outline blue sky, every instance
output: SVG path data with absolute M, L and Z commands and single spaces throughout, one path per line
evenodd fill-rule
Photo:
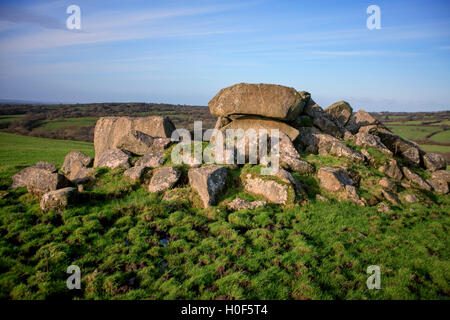
M 108 0 L 70 1 L 0 1 L 0 98 L 74 103 L 124 101 L 133 101 L 204 105 L 222 88 L 240 82 L 281 84 L 309 91 L 317 102 L 324 107 L 338 100 L 346 100 L 356 109 L 372 111 L 425 111 L 450 110 L 450 2 L 425 0 L 389 1 L 326 0 L 308 1 L 257 0 L 197 1 Z M 67 30 L 66 25 L 66 8 L 74 3 L 81 8 L 81 30 Z M 367 7 L 374 4 L 381 8 L 381 30 L 367 30 Z

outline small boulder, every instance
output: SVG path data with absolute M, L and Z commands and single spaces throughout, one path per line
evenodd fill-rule
M 374 125 L 378 125 L 379 121 L 372 116 L 370 114 L 363 110 L 359 110 L 359 111 L 352 115 L 345 127 L 348 130 L 352 133 L 355 134 L 358 132 L 361 127 L 365 126 Z
M 387 154 L 392 155 L 392 152 L 382 143 L 378 137 L 366 132 L 358 132 L 355 136 L 355 144 L 359 146 L 370 147 L 376 148 L 383 152 Z
M 396 180 L 400 180 L 403 178 L 403 174 L 397 163 L 397 161 L 393 159 L 390 159 L 385 165 L 381 166 L 378 170 L 383 173 L 390 178 Z
M 314 126 L 318 127 L 321 131 L 330 135 L 334 137 L 341 138 L 343 137 L 343 129 L 332 120 L 329 114 L 324 112 L 322 108 L 311 99 L 310 99 L 306 105 L 304 111 L 308 116 L 312 118 Z
M 404 197 L 405 201 L 409 203 L 414 203 L 419 202 L 419 199 L 413 194 L 405 194 Z
M 364 162 L 365 158 L 362 154 L 354 150 L 348 146 L 345 142 L 341 141 L 334 141 L 329 144 L 325 144 L 320 147 L 319 150 L 319 154 L 330 154 L 339 157 L 347 158 L 347 159 L 355 161 Z
M 447 164 L 445 159 L 441 154 L 435 153 L 426 153 L 423 157 L 424 164 L 427 169 L 433 172 L 439 170 L 445 170 Z
M 321 187 L 329 191 L 336 192 L 345 190 L 345 186 L 348 185 L 352 186 L 356 183 L 350 178 L 348 172 L 341 168 L 329 167 L 321 167 L 319 170 L 317 175 L 320 181 Z
M 250 202 L 240 198 L 237 198 L 232 201 L 226 204 L 227 208 L 233 211 L 237 211 L 245 209 L 253 209 L 267 205 L 266 201 L 258 200 L 260 201 L 254 201 Z
M 397 188 L 396 187 L 395 183 L 394 183 L 387 178 L 383 178 L 379 180 L 378 184 L 384 188 L 384 189 L 395 192 Z
M 53 173 L 47 170 L 43 169 L 36 168 L 32 168 L 28 174 L 28 178 L 26 182 L 28 192 L 36 194 L 42 194 L 59 189 L 67 187 L 70 185 L 70 181 L 63 175 L 57 173 Z
M 427 180 L 428 184 L 437 192 L 443 194 L 447 194 L 449 191 L 449 187 L 447 181 L 446 181 L 442 179 L 429 179 L 431 180 Z
M 384 202 L 380 202 L 377 206 L 377 211 L 380 213 L 384 213 L 386 214 L 392 211 L 391 207 L 385 203 Z
M 94 166 L 98 166 L 98 161 L 99 157 L 105 150 L 116 149 L 120 140 L 124 134 L 132 130 L 137 130 L 146 134 L 152 137 L 161 137 L 170 138 L 175 128 L 172 122 L 168 117 L 152 116 L 146 117 L 103 117 L 98 120 L 95 127 L 94 136 L 95 157 Z
M 276 176 L 268 175 L 260 175 L 256 173 L 251 173 L 244 170 L 241 175 L 241 179 L 244 185 L 244 189 L 249 193 L 261 196 L 268 200 L 269 202 L 284 205 L 293 203 L 295 199 L 295 186 L 291 184 L 288 179 L 282 178 Z
M 141 180 L 146 170 L 146 167 L 142 166 L 136 166 L 128 169 L 123 173 L 124 177 L 128 178 L 131 182 L 135 183 L 139 183 Z
M 204 167 L 196 168 L 191 168 L 188 172 L 189 183 L 192 188 L 198 193 L 200 197 L 203 202 L 204 207 L 208 207 L 216 204 L 218 196 L 225 186 L 226 185 L 227 171 L 226 166 L 214 165 L 209 165 Z
M 152 150 L 146 154 L 136 162 L 135 166 L 141 166 L 151 168 L 157 168 L 163 165 L 165 161 L 165 153 L 162 151 Z
M 440 179 L 446 181 L 448 183 L 450 183 L 450 171 L 443 170 L 440 170 L 433 172 L 431 175 L 433 179 Z
M 172 188 L 178 181 L 181 175 L 181 173 L 177 168 L 173 167 L 164 167 L 156 170 L 152 177 L 148 188 L 149 192 L 155 193 L 164 191 Z
M 360 197 L 355 186 L 349 185 L 345 185 L 344 199 L 345 199 L 354 203 L 360 206 L 365 206 L 366 204 Z
M 395 206 L 399 206 L 400 207 L 402 205 L 398 197 L 394 192 L 387 190 L 382 189 L 382 193 L 385 199 L 391 203 L 391 204 Z
M 121 150 L 117 149 L 111 149 L 103 152 L 99 157 L 97 166 L 100 167 L 107 167 L 111 169 L 118 169 L 116 168 L 128 169 L 130 166 L 129 159 L 130 161 L 130 156 Z
M 158 138 L 154 138 L 151 148 L 151 149 L 156 150 L 163 150 L 168 148 L 173 142 L 171 139 L 172 138 L 156 137 Z
M 418 145 L 410 141 L 408 141 L 395 134 L 385 131 L 379 131 L 375 132 L 380 139 L 380 140 L 393 154 L 402 156 L 409 164 L 415 166 L 419 166 L 421 161 L 421 153 L 424 153 L 419 149 Z
M 52 173 L 54 173 L 58 172 L 58 167 L 55 165 L 49 162 L 42 161 L 38 161 L 33 167 L 35 168 L 42 169 L 48 171 Z
M 65 157 L 63 165 L 61 169 L 62 172 L 67 175 L 71 173 L 72 167 L 77 163 L 81 163 L 84 167 L 88 167 L 92 165 L 94 159 L 85 154 L 79 151 L 71 151 Z
M 73 183 L 77 185 L 86 183 L 95 179 L 95 172 L 94 168 L 87 168 L 79 161 L 74 161 L 70 171 L 69 180 L 73 182 Z
M 412 171 L 408 168 L 407 167 L 403 167 L 402 170 L 407 180 L 408 180 L 412 183 L 418 188 L 422 190 L 431 191 L 432 189 L 430 185 L 426 182 L 417 174 Z
M 329 199 L 319 194 L 316 194 L 316 200 L 319 201 L 324 202 L 328 202 L 326 203 L 330 202 Z
M 335 120 L 337 124 L 343 127 L 346 125 L 350 118 L 353 112 L 353 110 L 349 103 L 348 103 L 344 101 L 341 101 L 334 103 L 327 108 L 326 107 L 325 112 L 332 116 Z
M 75 203 L 78 195 L 77 189 L 70 187 L 65 188 L 49 192 L 44 194 L 40 202 L 40 207 L 43 212 L 55 211 L 60 213 L 69 205 Z
M 14 189 L 27 186 L 27 182 L 30 178 L 30 175 L 33 174 L 34 170 L 32 169 L 40 169 L 45 170 L 51 173 L 55 173 L 59 170 L 58 169 L 54 164 L 48 162 L 40 161 L 34 165 L 26 168 L 15 174 L 12 178 L 13 182 L 11 186 L 10 185 L 10 189 Z
M 130 152 L 136 155 L 140 155 L 141 156 L 147 153 L 151 147 L 154 141 L 153 137 L 140 131 L 136 130 L 131 130 L 121 137 L 117 143 L 117 148 L 126 151 Z
M 301 159 L 299 154 L 292 142 L 288 136 L 280 132 L 279 148 L 279 152 L 280 160 L 281 165 L 293 171 L 297 172 L 301 174 L 308 174 L 314 172 L 314 167 L 307 162 Z

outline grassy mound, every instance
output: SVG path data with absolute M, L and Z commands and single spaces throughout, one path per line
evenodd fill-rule
M 133 184 L 122 178 L 121 171 L 98 169 L 99 179 L 95 184 L 87 186 L 83 202 L 67 209 L 61 214 L 40 212 L 39 198 L 26 193 L 25 188 L 9 191 L 10 175 L 21 169 L 2 159 L 0 175 L 5 178 L 0 181 L 0 298 L 27 299 L 69 298 L 90 299 L 384 299 L 448 299 L 450 295 L 449 197 L 435 197 L 426 205 L 418 203 L 398 208 L 387 214 L 378 213 L 374 207 L 359 207 L 348 202 L 338 202 L 331 197 L 330 203 L 316 201 L 317 181 L 312 177 L 298 177 L 304 186 L 308 187 L 308 200 L 288 207 L 269 205 L 253 210 L 243 210 L 231 213 L 221 206 L 201 210 L 196 204 L 195 194 L 186 186 L 182 189 L 185 199 L 164 202 L 161 194 L 149 194 L 144 186 Z M 229 190 L 222 195 L 220 202 L 224 203 L 237 195 L 253 200 L 237 185 L 242 169 L 229 170 Z M 48 141 L 47 152 L 22 163 L 31 164 L 39 160 L 50 160 L 60 165 L 67 151 L 77 148 L 64 141 L 67 148 L 62 154 Z M 381 290 L 367 290 L 367 268 L 370 264 L 381 267 Z M 74 264 L 81 268 L 81 290 L 67 290 L 67 267 Z M 42 147 L 46 140 L 24 137 L 23 143 L 10 146 L 18 154 L 30 144 L 37 143 Z M 308 160 L 315 165 L 332 164 L 333 158 L 310 155 Z

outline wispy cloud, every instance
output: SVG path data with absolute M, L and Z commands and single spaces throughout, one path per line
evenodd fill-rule
M 24 8 L 0 7 L 0 21 L 4 23 L 8 23 L 16 24 L 27 23 L 35 25 L 48 29 L 63 29 L 65 26 L 64 21 L 53 17 L 41 14 L 29 9 Z

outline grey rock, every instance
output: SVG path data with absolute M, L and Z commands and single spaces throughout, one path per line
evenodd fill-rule
M 136 130 L 130 130 L 118 140 L 117 144 L 117 148 L 126 151 L 130 152 L 137 155 L 143 155 L 147 153 L 151 147 L 154 141 L 153 137 L 140 131 Z
M 347 123 L 352 115 L 353 111 L 353 110 L 349 103 L 348 103 L 344 101 L 340 101 L 335 103 L 334 103 L 327 108 L 326 107 L 325 112 L 329 114 L 334 118 L 336 123 L 342 127 L 344 127 Z
M 429 179 L 431 180 L 427 180 L 428 184 L 437 192 L 442 194 L 446 194 L 450 191 L 449 190 L 448 182 L 442 179 Z
M 129 159 L 130 161 L 130 156 L 121 150 L 117 149 L 110 149 L 112 150 L 107 150 L 102 153 L 98 158 L 98 161 L 97 166 L 100 167 L 106 167 L 112 169 L 122 168 L 123 169 L 128 169 L 130 166 Z
M 141 180 L 146 171 L 146 167 L 142 166 L 136 166 L 128 169 L 123 173 L 124 177 L 128 178 L 131 182 L 136 183 L 142 182 L 141 181 Z
M 76 202 L 78 193 L 76 188 L 68 187 L 61 189 L 57 190 L 48 192 L 44 194 L 40 202 L 40 207 L 43 212 L 55 211 L 56 212 L 62 212 L 67 206 Z
M 157 168 L 163 165 L 165 161 L 165 153 L 162 151 L 152 150 L 146 154 L 140 159 L 136 162 L 135 166 L 139 166 L 151 168 Z
M 447 165 L 445 158 L 440 154 L 436 153 L 426 153 L 423 157 L 424 164 L 427 169 L 433 172 L 437 170 L 445 170 Z
M 351 179 L 348 173 L 343 168 L 327 167 L 326 166 L 320 168 L 317 175 L 320 181 L 321 187 L 329 191 L 341 191 L 345 190 L 345 186 L 348 185 L 353 186 L 355 183 L 355 181 Z
M 85 154 L 79 151 L 71 151 L 65 157 L 63 165 L 61 169 L 62 172 L 67 175 L 71 173 L 71 170 L 73 166 L 77 163 L 81 163 L 84 167 L 88 167 L 91 166 L 93 162 L 93 158 L 92 158 Z
M 148 188 L 149 192 L 155 193 L 165 191 L 172 188 L 178 181 L 180 179 L 181 173 L 177 168 L 173 167 L 164 167 L 156 170 L 153 175 Z
M 264 206 L 268 203 L 268 202 L 259 200 L 260 201 L 252 201 L 252 202 L 244 200 L 240 198 L 237 198 L 227 204 L 227 208 L 234 211 L 237 211 L 245 209 L 253 209 Z
M 407 180 L 408 180 L 412 183 L 418 188 L 422 190 L 431 191 L 432 189 L 430 185 L 426 182 L 417 174 L 412 171 L 408 168 L 407 167 L 403 167 L 402 170 Z
M 209 165 L 204 167 L 196 168 L 191 168 L 188 172 L 189 183 L 194 190 L 198 193 L 203 202 L 205 208 L 216 204 L 218 196 L 225 186 L 226 183 L 227 171 L 226 167 L 218 165 Z

